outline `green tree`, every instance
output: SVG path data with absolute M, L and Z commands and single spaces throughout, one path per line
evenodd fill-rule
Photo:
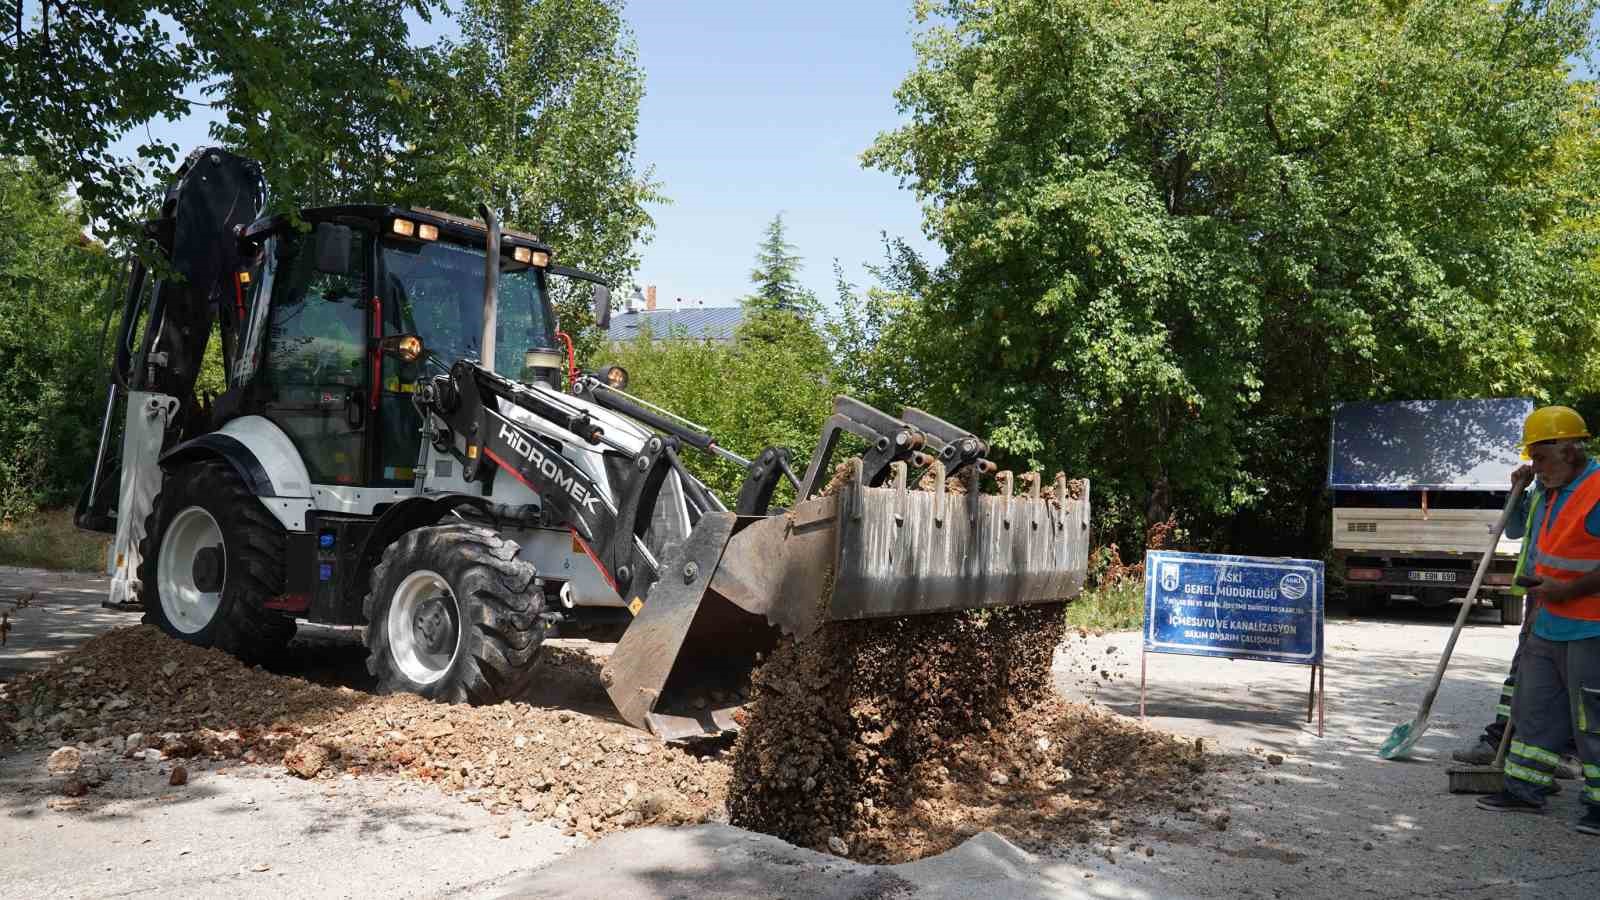
M 412 113 L 405 99 L 404 87 L 419 78 L 415 51 L 408 46 L 407 12 L 428 18 L 433 5 L 429 0 L 376 0 L 364 3 L 326 3 L 319 0 L 245 0 L 224 4 L 184 0 L 133 0 L 119 3 L 57 2 L 38 4 L 35 17 L 25 20 L 20 4 L 0 43 L 0 154 L 32 157 L 45 174 L 71 185 L 91 220 L 105 221 L 112 233 L 130 236 L 145 213 L 150 189 L 164 182 L 183 148 L 153 137 L 128 157 L 110 150 L 123 135 L 154 120 L 181 118 L 197 106 L 210 106 L 222 115 L 213 137 L 264 163 L 277 201 L 293 205 L 340 200 L 374 192 L 390 172 L 386 155 L 398 147 Z
M 1596 329 L 1595 100 L 1591 84 L 1573 80 L 1569 59 L 1588 49 L 1593 2 L 1181 0 L 1156 4 L 1081 0 L 953 0 L 919 3 L 918 65 L 896 93 L 909 124 L 877 138 L 865 162 L 902 176 L 924 202 L 926 228 L 949 256 L 920 289 L 910 353 L 939 372 L 927 401 L 957 420 L 985 426 L 1017 457 L 1096 478 L 1097 517 L 1130 532 L 1177 509 L 1218 544 L 1309 550 L 1319 535 L 1328 414 L 1335 400 L 1523 394 L 1558 396 L 1593 390 Z
M 649 238 L 654 223 L 644 206 L 664 200 L 648 169 L 641 171 L 636 162 L 637 122 L 644 85 L 633 38 L 622 17 L 621 0 L 465 0 L 459 11 L 462 39 L 440 43 L 411 92 L 420 113 L 407 147 L 397 155 L 397 166 L 410 174 L 413 186 L 403 197 L 464 215 L 475 215 L 480 201 L 498 209 L 507 227 L 531 232 L 554 246 L 558 262 L 585 268 L 620 284 L 637 268 L 639 247 Z M 587 290 L 570 291 L 558 298 L 563 327 L 577 338 L 592 319 Z
M 68 197 L 61 183 L 27 162 L 0 157 L 0 254 L 0 518 L 27 513 L 40 503 L 67 503 L 88 478 L 98 438 L 99 415 L 105 392 L 103 332 L 113 300 L 107 293 L 117 269 L 99 245 L 84 236 L 82 210 Z
M 803 267 L 803 259 L 794 252 L 794 246 L 788 242 L 781 211 L 767 225 L 756 255 L 756 264 L 750 276 L 757 290 L 740 301 L 747 312 L 782 311 L 809 316 L 817 311 L 816 297 L 799 283 L 798 274 Z
M 771 342 L 744 341 L 720 342 L 687 339 L 681 335 L 653 335 L 644 327 L 635 340 L 608 348 L 597 362 L 617 362 L 630 372 L 630 392 L 709 428 L 722 446 L 749 457 L 771 444 L 796 450 L 802 461 L 812 451 L 822 422 L 831 411 L 834 382 L 828 348 L 820 341 L 794 339 Z M 745 477 L 742 467 L 688 450 L 684 455 L 687 466 L 730 505 Z M 779 503 L 792 502 L 792 492 L 780 493 Z

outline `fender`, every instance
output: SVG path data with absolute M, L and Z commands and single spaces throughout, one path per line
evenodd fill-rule
M 468 495 L 449 495 L 437 498 L 415 497 L 404 500 L 388 508 L 375 522 L 358 550 L 355 573 L 345 584 L 346 602 L 353 604 L 355 610 L 362 610 L 362 601 L 368 591 L 369 574 L 380 560 L 384 549 L 408 531 L 438 523 L 458 507 L 470 505 L 487 510 L 492 506 L 485 498 Z
M 248 488 L 289 531 L 305 531 L 306 517 L 312 508 L 310 478 L 300 453 L 286 434 L 276 425 L 262 416 L 252 415 L 231 420 L 219 430 L 184 442 L 163 455 L 160 460 L 161 468 L 167 472 L 188 463 L 207 458 L 222 459 L 229 463 Z

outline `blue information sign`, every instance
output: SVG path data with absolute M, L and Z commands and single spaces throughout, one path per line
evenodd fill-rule
M 1324 569 L 1321 561 L 1150 551 L 1145 556 L 1146 595 L 1144 649 L 1150 652 L 1214 656 L 1318 666 L 1323 659 Z

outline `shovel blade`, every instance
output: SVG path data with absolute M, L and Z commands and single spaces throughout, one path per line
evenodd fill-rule
M 1378 750 L 1381 759 L 1405 759 L 1426 731 L 1427 725 L 1425 720 L 1415 720 L 1396 726 Z

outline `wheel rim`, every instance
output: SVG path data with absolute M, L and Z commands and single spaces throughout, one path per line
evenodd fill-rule
M 195 579 L 195 561 L 202 551 L 211 548 L 221 548 L 221 558 L 226 560 L 226 551 L 220 527 L 209 512 L 197 506 L 191 506 L 178 513 L 168 525 L 159 551 L 157 588 L 160 604 L 167 620 L 176 630 L 191 635 L 202 630 L 213 621 L 221 602 L 221 590 L 203 591 Z
M 449 671 L 459 650 L 460 634 L 458 607 L 448 582 L 437 573 L 430 570 L 418 570 L 406 576 L 395 590 L 385 626 L 392 655 L 400 671 L 413 682 L 425 685 L 438 681 Z

